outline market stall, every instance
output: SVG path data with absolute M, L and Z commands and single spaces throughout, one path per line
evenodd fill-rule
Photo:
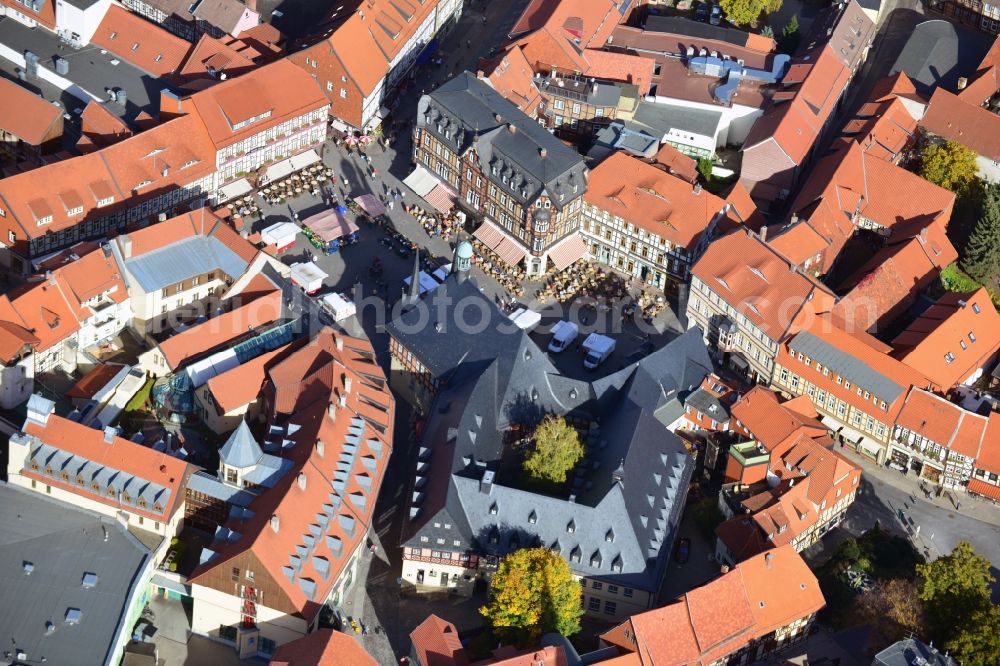
M 323 296 L 321 300 L 321 306 L 338 322 L 356 314 L 356 307 L 353 302 L 342 295 L 336 293 L 332 293 Z
M 327 210 L 312 216 L 303 221 L 304 233 L 314 246 L 327 252 L 336 252 L 342 243 L 355 241 L 358 230 L 357 224 L 349 218 L 347 208 L 342 206 Z
M 308 294 L 312 295 L 322 287 L 324 280 L 329 276 L 313 262 L 305 262 L 295 263 L 290 266 L 292 282 L 301 288 Z
M 264 229 L 261 233 L 261 237 L 263 242 L 268 245 L 274 245 L 279 252 L 284 250 L 294 245 L 297 235 L 301 230 L 296 224 L 289 222 L 279 222 Z
M 369 216 L 376 217 L 386 214 L 387 210 L 380 200 L 372 194 L 364 194 L 354 198 L 354 202 Z

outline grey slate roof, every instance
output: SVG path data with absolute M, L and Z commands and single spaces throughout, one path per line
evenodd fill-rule
M 959 78 L 975 72 L 992 41 L 988 35 L 956 25 L 940 18 L 924 21 L 912 29 L 889 74 L 904 72 L 913 82 L 918 93 L 929 97 L 935 87 L 941 86 L 953 91 Z
M 193 236 L 142 255 L 125 259 L 125 268 L 146 293 L 219 269 L 234 279 L 243 273 L 249 264 L 214 236 L 208 236 Z
M 628 586 L 655 591 L 674 540 L 693 464 L 679 439 L 666 429 L 659 412 L 682 409 L 681 395 L 698 386 L 713 366 L 698 329 L 693 329 L 641 361 L 592 383 L 560 376 L 543 351 L 522 331 L 505 334 L 495 330 L 508 321 L 474 285 L 470 289 L 450 278 L 434 294 L 451 294 L 452 300 L 479 299 L 481 307 L 448 308 L 432 303 L 429 311 L 452 316 L 451 310 L 488 311 L 491 324 L 472 333 L 436 331 L 432 322 L 412 332 L 399 322 L 389 323 L 390 334 L 437 375 L 450 377 L 428 414 L 410 498 L 404 545 L 460 552 L 469 549 L 488 555 L 501 555 L 516 548 L 536 545 L 557 546 L 578 574 L 616 580 Z M 588 453 L 571 475 L 569 497 L 547 497 L 518 488 L 499 471 L 505 432 L 512 423 L 532 423 L 548 412 L 595 424 L 583 438 Z M 498 474 L 490 485 L 481 484 L 485 472 Z
M 617 120 L 599 129 L 595 137 L 595 144 L 627 151 L 642 156 L 652 156 L 659 146 L 662 135 L 654 136 L 641 128 L 633 129 L 622 121 Z
M 119 656 L 111 653 L 118 633 L 131 631 L 131 626 L 125 627 L 128 600 L 151 559 L 151 552 L 116 521 L 50 499 L 43 495 L 0 484 L 0 629 L 7 643 L 5 650 L 23 650 L 31 663 L 40 663 L 43 657 L 48 664 L 115 664 Z M 64 621 L 71 608 L 79 611 L 79 622 L 74 624 Z M 83 587 L 86 573 L 96 574 L 96 586 Z M 33 569 L 28 576 L 25 571 L 25 563 L 30 563 Z M 46 633 L 49 621 L 54 631 Z
M 707 23 L 698 22 L 685 17 L 649 16 L 646 20 L 643 29 L 648 31 L 674 34 L 709 40 L 723 41 L 738 46 L 745 47 L 748 41 L 748 33 L 742 30 L 720 26 L 713 26 Z
M 261 459 L 263 452 L 250 431 L 245 421 L 241 420 L 239 425 L 233 432 L 220 450 L 220 460 L 227 465 L 238 468 L 246 468 L 257 464 Z
M 676 105 L 660 104 L 642 101 L 638 105 L 634 117 L 635 123 L 655 131 L 661 137 L 671 130 L 677 130 L 705 136 L 715 136 L 722 118 L 722 112 Z
M 199 0 L 192 4 L 194 16 L 228 33 L 233 31 L 241 18 L 246 8 L 243 3 L 238 0 Z
M 720 400 L 717 396 L 706 390 L 702 389 L 697 389 L 685 398 L 685 406 L 689 406 L 700 412 L 704 415 L 721 423 L 729 417 L 729 405 Z
M 853 384 L 867 390 L 888 403 L 895 401 L 904 391 L 904 387 L 878 372 L 855 357 L 832 346 L 817 336 L 807 331 L 801 331 L 790 341 L 789 348 L 796 353 L 800 352 L 840 375 Z
M 463 153 L 470 148 L 476 149 L 486 177 L 523 204 L 535 200 L 544 190 L 559 209 L 584 194 L 586 169 L 581 155 L 564 144 L 488 85 L 469 72 L 464 72 L 422 97 L 418 103 L 417 126 L 426 129 L 457 153 Z
M 876 654 L 872 666 L 957 666 L 956 661 L 950 657 L 916 639 L 908 638 L 897 642 Z

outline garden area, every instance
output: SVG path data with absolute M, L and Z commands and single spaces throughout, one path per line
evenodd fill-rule
M 818 615 L 819 621 L 836 630 L 860 626 L 870 628 L 867 648 L 872 654 L 909 635 L 942 647 L 965 666 L 991 666 L 1000 652 L 1000 607 L 991 602 L 991 586 L 994 582 L 990 562 L 979 554 L 966 542 L 959 542 L 952 552 L 928 563 L 906 538 L 888 533 L 877 525 L 857 538 L 848 538 L 839 545 L 833 557 L 816 571 L 827 606 Z

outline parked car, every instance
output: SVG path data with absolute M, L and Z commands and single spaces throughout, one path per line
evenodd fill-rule
M 676 554 L 676 561 L 680 564 L 684 564 L 688 561 L 690 554 L 690 538 L 682 537 L 679 542 Z
M 709 12 L 708 5 L 704 3 L 700 3 L 696 8 L 694 17 L 696 21 L 703 22 L 707 22 L 709 17 Z
M 716 26 L 720 25 L 722 18 L 722 11 L 719 5 L 716 4 L 712 6 L 709 21 L 711 25 Z

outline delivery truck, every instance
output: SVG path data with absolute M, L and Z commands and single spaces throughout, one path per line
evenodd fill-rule
M 554 325 L 552 329 L 552 338 L 548 346 L 548 351 L 555 354 L 561 353 L 577 338 L 579 331 L 578 326 L 572 322 L 561 320 Z
M 612 338 L 596 333 L 591 333 L 583 343 L 583 348 L 587 351 L 583 363 L 584 367 L 591 370 L 595 369 L 614 352 L 616 341 Z

